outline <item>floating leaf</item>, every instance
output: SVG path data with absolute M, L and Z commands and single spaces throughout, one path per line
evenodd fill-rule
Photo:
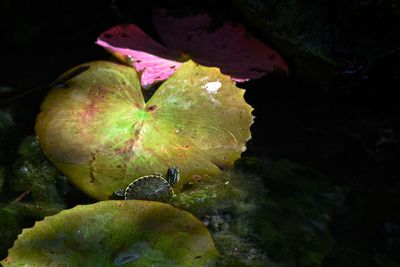
M 65 210 L 56 215 L 48 217 L 36 223 L 33 228 L 25 229 L 9 251 L 8 257 L 1 262 L 5 267 L 10 266 L 73 266 L 156 266 L 164 267 L 171 266 L 214 266 L 218 254 L 208 231 L 202 223 L 189 213 L 175 208 L 168 204 L 146 201 L 133 200 L 129 201 L 104 201 L 89 205 L 79 205 L 69 210 Z
M 33 224 L 36 220 L 42 220 L 46 216 L 53 215 L 64 209 L 64 206 L 60 205 L 56 203 L 49 203 L 37 202 L 33 203 L 13 201 L 9 203 L 0 203 L 0 259 L 6 257 L 8 249 L 11 248 L 18 235 L 22 230 L 24 226 Z
M 142 94 L 138 77 L 134 69 L 127 66 L 102 61 L 85 64 L 91 68 L 65 83 L 64 88 L 54 88 L 47 96 L 37 120 L 36 131 L 45 154 L 78 188 L 97 199 L 107 199 L 118 188 L 122 188 L 141 176 L 156 173 L 165 173 L 170 165 L 180 168 L 181 178 L 174 192 L 179 192 L 180 188 L 195 177 L 212 176 L 220 172 L 221 168 L 230 168 L 245 149 L 245 142 L 250 139 L 250 126 L 253 120 L 252 109 L 243 98 L 244 90 L 237 88 L 228 76 L 222 75 L 217 68 L 204 67 L 188 61 L 168 80 L 158 88 L 154 95 L 145 103 Z
M 177 56 L 172 53 L 167 49 L 153 40 L 136 25 L 129 24 L 114 27 L 101 34 L 97 41 L 97 44 L 103 47 L 115 55 L 121 60 L 131 65 L 139 72 L 141 72 L 141 82 L 144 87 L 147 87 L 156 82 L 162 81 L 168 78 L 180 67 L 182 63 L 177 61 Z
M 158 81 L 164 80 L 174 73 L 181 66 L 181 62 L 190 58 L 202 65 L 220 68 L 222 73 L 230 76 L 237 81 L 245 81 L 258 78 L 270 73 L 277 69 L 284 72 L 288 71 L 287 65 L 278 53 L 250 35 L 243 26 L 227 22 L 217 29 L 211 29 L 212 19 L 206 14 L 200 14 L 192 17 L 176 18 L 167 15 L 166 10 L 156 10 L 153 15 L 155 27 L 166 47 L 157 43 L 135 25 L 118 25 L 101 34 L 96 42 L 119 58 L 142 72 L 141 82 L 143 86 L 148 86 Z
M 230 76 L 237 81 L 244 81 L 259 78 L 276 70 L 287 72 L 288 68 L 281 56 L 275 51 L 267 46 L 259 40 L 250 35 L 242 25 L 229 22 L 225 22 L 222 26 L 214 30 L 211 28 L 212 20 L 207 14 L 200 14 L 192 17 L 176 18 L 167 15 L 167 11 L 162 9 L 154 11 L 153 20 L 157 31 L 161 38 L 168 48 L 187 54 L 197 63 L 207 66 L 215 66 L 220 68 L 222 73 Z

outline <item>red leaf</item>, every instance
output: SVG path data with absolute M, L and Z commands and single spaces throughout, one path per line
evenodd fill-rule
M 122 60 L 135 67 L 138 72 L 142 72 L 141 81 L 142 85 L 146 87 L 158 81 L 162 81 L 168 78 L 180 67 L 182 62 L 190 58 L 201 65 L 219 67 L 222 73 L 228 75 L 234 80 L 240 82 L 259 78 L 276 70 L 288 72 L 288 67 L 280 55 L 260 41 L 249 34 L 243 26 L 227 22 L 220 27 L 210 32 L 211 19 L 208 15 L 204 14 L 181 18 L 175 18 L 167 15 L 166 10 L 156 10 L 153 14 L 153 20 L 157 31 L 167 48 L 155 41 L 135 25 L 120 25 L 112 28 L 101 34 L 96 43 L 105 48 Z
M 128 25 L 121 25 L 113 27 L 100 35 L 96 43 L 109 51 L 123 61 L 131 65 L 139 72 L 141 72 L 141 82 L 143 87 L 147 87 L 158 81 L 162 81 L 168 78 L 181 66 L 181 63 L 172 59 L 176 56 L 167 49 L 155 41 L 135 25 L 130 24 Z
M 166 10 L 158 10 L 153 13 L 153 21 L 159 35 L 167 47 L 184 54 L 188 54 L 196 62 L 202 65 L 219 67 L 222 73 L 226 74 L 239 81 L 243 81 L 251 79 L 259 78 L 276 70 L 287 72 L 288 68 L 281 56 L 275 51 L 248 33 L 243 26 L 226 22 L 219 28 L 211 32 L 209 30 L 211 20 L 209 16 L 205 14 L 200 14 L 195 16 L 182 18 L 175 18 L 167 15 Z

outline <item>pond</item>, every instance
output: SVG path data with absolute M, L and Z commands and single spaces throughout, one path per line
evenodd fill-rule
M 26 262 L 41 266 L 47 261 L 74 267 L 86 262 L 98 266 L 400 266 L 400 181 L 399 106 L 395 97 L 399 82 L 399 38 L 394 26 L 400 21 L 399 5 L 394 0 L 387 4 L 364 1 L 334 3 L 295 1 L 188 1 L 103 1 L 84 5 L 77 1 L 59 1 L 52 3 L 31 3 L 27 1 L 1 1 L 2 71 L 0 78 L 0 257 L 4 267 Z M 135 25 L 133 33 L 141 48 L 120 49 L 121 40 L 114 42 L 109 30 L 119 24 L 124 46 L 128 24 Z M 125 188 L 136 179 L 147 176 L 129 189 L 139 188 L 151 199 L 165 199 L 165 203 L 143 200 L 124 200 Z M 166 169 L 173 166 L 180 170 L 172 183 Z M 164 65 L 168 67 L 159 72 L 145 71 Z M 197 23 L 201 24 L 191 36 L 188 29 Z M 174 20 L 170 20 L 159 11 L 165 9 Z M 234 61 L 250 67 L 242 71 Z M 169 24 L 174 24 L 179 30 L 170 31 Z M 236 40 L 235 29 L 243 35 Z M 258 60 L 269 63 L 252 65 Z M 121 197 L 114 193 L 122 188 Z

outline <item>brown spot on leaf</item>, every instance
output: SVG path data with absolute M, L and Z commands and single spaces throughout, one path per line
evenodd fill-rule
M 95 183 L 95 171 L 93 165 L 96 160 L 96 158 L 95 153 L 92 153 L 89 163 L 90 168 L 89 175 L 89 181 L 91 184 Z
M 104 97 L 106 93 L 106 89 L 103 87 L 93 87 L 95 88 L 90 88 L 89 92 L 89 96 L 91 97 L 98 98 L 104 98 Z
M 120 154 L 130 153 L 134 153 L 135 149 L 135 145 L 136 147 L 138 140 L 139 142 L 140 134 L 140 129 L 136 129 L 133 137 L 125 142 L 123 146 L 116 150 L 117 153 Z
M 81 117 L 84 122 L 85 123 L 92 118 L 101 110 L 98 106 L 99 101 L 103 99 L 104 98 L 106 93 L 106 89 L 102 87 L 95 87 L 90 89 L 88 95 L 89 93 L 90 102 L 84 109 L 82 112 Z
M 146 110 L 150 112 L 154 111 L 155 109 L 156 111 L 157 106 L 155 105 L 151 105 L 147 107 Z
M 83 122 L 85 126 L 85 123 L 92 119 L 100 110 L 100 108 L 96 106 L 96 102 L 95 101 L 91 101 L 90 104 L 87 105 L 82 112 L 81 117 L 83 121 Z
M 117 153 L 120 154 L 124 154 L 128 152 L 134 151 L 134 147 L 136 143 L 137 139 L 138 138 L 133 138 L 125 142 L 123 146 L 117 150 Z

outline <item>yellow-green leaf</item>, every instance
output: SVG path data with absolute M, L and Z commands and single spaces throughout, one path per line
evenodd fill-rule
M 45 154 L 76 186 L 91 196 L 98 199 L 106 199 L 118 188 L 124 188 L 128 184 L 141 176 L 156 172 L 165 173 L 168 167 L 175 166 L 180 169 L 181 181 L 174 190 L 178 192 L 181 187 L 195 177 L 212 176 L 220 172 L 220 168 L 230 168 L 245 149 L 246 141 L 250 139 L 250 126 L 253 121 L 252 108 L 244 100 L 244 90 L 236 87 L 235 83 L 227 76 L 221 74 L 218 68 L 200 66 L 190 61 L 183 64 L 177 72 L 160 86 L 152 97 L 145 103 L 137 74 L 133 68 L 108 62 L 101 61 L 84 64 L 89 69 L 53 89 L 46 98 L 37 120 L 36 131 Z M 75 70 L 79 66 L 66 73 L 64 77 Z
M 32 228 L 25 229 L 9 251 L 9 256 L 0 263 L 5 267 L 22 266 L 40 267 L 47 266 L 104 266 L 145 267 L 149 266 L 168 267 L 173 266 L 180 267 L 205 266 L 210 267 L 215 265 L 218 254 L 211 237 L 205 226 L 191 214 L 164 203 L 138 200 L 120 201 L 104 201 L 94 204 L 77 206 L 69 210 L 65 210 L 56 215 L 47 217 L 42 221 L 37 222 Z

